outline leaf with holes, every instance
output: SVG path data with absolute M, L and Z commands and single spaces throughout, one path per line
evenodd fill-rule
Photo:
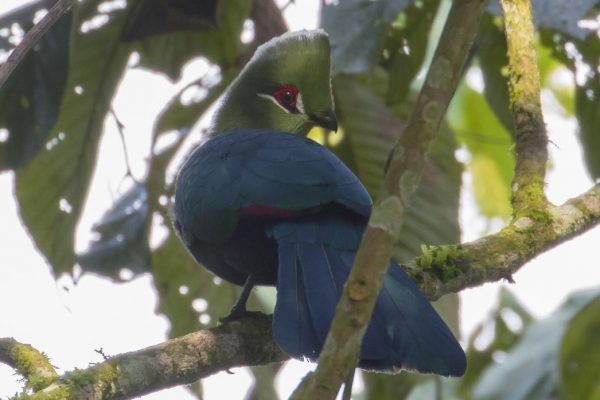
M 71 22 L 71 14 L 66 14 L 57 21 L 23 59 L 0 90 L 0 129 L 3 129 L 4 136 L 0 141 L 0 170 L 13 169 L 27 163 L 43 146 L 58 117 L 58 110 L 66 82 L 69 52 L 68 40 Z M 19 9 L 1 19 L 0 28 L 4 28 L 18 23 L 25 32 L 32 27 L 34 15 L 44 6 L 46 2 Z M 6 51 L 13 49 L 12 45 L 5 43 L 2 49 Z
M 228 0 L 220 0 L 216 6 L 216 22 L 200 25 L 196 29 L 179 32 L 169 32 L 151 36 L 133 43 L 134 47 L 140 54 L 140 66 L 164 73 L 173 80 L 179 79 L 183 65 L 194 57 L 202 56 L 208 58 L 210 62 L 220 65 L 234 65 L 243 50 L 243 45 L 240 39 L 243 24 L 248 15 L 250 7 L 250 1 Z M 142 27 L 147 25 L 146 20 L 141 20 Z M 210 2 L 204 6 L 212 7 Z
M 216 323 L 219 318 L 227 315 L 239 292 L 237 287 L 216 277 L 195 263 L 193 259 L 180 242 L 171 228 L 170 233 L 166 241 L 152 253 L 152 267 L 153 281 L 159 296 L 158 311 L 166 315 L 171 323 L 169 337 L 177 337 Z M 206 315 L 200 322 L 201 315 Z
M 188 104 L 183 104 L 181 100 L 182 93 L 189 88 L 183 90 L 171 99 L 161 112 L 157 119 L 155 126 L 155 135 L 161 133 L 172 130 L 178 130 L 192 127 L 206 111 L 219 97 L 233 79 L 238 71 L 236 69 L 235 73 L 228 72 L 224 74 L 219 82 L 210 87 L 201 80 L 197 83 L 207 90 L 206 96 L 198 101 L 191 102 Z
M 59 117 L 53 128 L 45 151 L 40 151 L 31 162 L 16 172 L 16 191 L 21 217 L 32 236 L 38 248 L 52 266 L 55 275 L 71 271 L 75 260 L 74 247 L 75 228 L 80 215 L 96 161 L 98 145 L 102 131 L 103 121 L 116 87 L 127 61 L 128 49 L 120 44 L 121 31 L 130 9 L 120 9 L 104 14 L 97 11 L 98 1 L 86 1 L 79 4 L 73 11 L 70 44 L 69 73 L 65 91 L 61 103 Z M 94 26 L 92 21 L 105 23 L 100 26 Z M 136 2 L 130 2 L 128 7 L 133 7 Z
M 119 273 L 125 269 L 130 270 L 136 275 L 149 270 L 150 260 L 150 252 L 146 237 L 148 218 L 148 205 L 146 188 L 141 184 L 136 184 L 126 191 L 92 228 L 97 233 L 97 240 L 93 241 L 85 252 L 77 255 L 77 261 L 84 272 L 92 272 L 109 277 L 114 280 L 123 280 Z
M 501 363 L 494 363 L 485 369 L 472 392 L 472 398 L 492 400 L 500 399 L 531 400 L 559 399 L 561 387 L 559 361 L 561 342 L 566 330 L 575 315 L 600 294 L 597 289 L 575 293 L 571 295 L 559 309 L 547 318 L 530 324 L 517 344 L 511 347 Z M 510 385 L 505 384 L 510 381 Z

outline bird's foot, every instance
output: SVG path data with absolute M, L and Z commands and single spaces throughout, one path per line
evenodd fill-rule
M 264 317 L 265 315 L 264 313 L 256 311 L 249 311 L 244 308 L 238 308 L 234 307 L 227 316 L 221 318 L 218 320 L 222 323 L 226 323 L 234 321 L 245 318 L 250 318 L 259 319 Z

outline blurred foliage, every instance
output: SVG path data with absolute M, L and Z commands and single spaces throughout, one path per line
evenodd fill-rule
M 173 337 L 213 324 L 229 310 L 240 289 L 199 268 L 178 241 L 170 223 L 169 203 L 174 188 L 167 171 L 189 132 L 217 100 L 259 43 L 242 43 L 240 36 L 246 19 L 254 21 L 255 37 L 263 39 L 281 33 L 281 22 L 256 14 L 258 9 L 282 16 L 272 0 L 220 0 L 198 1 L 130 0 L 123 2 L 85 0 L 61 19 L 28 55 L 0 91 L 0 170 L 14 170 L 20 215 L 36 245 L 57 275 L 70 274 L 77 263 L 84 273 L 95 273 L 120 282 L 126 274 L 151 273 L 159 298 L 158 311 L 169 318 Z M 447 0 L 344 0 L 323 5 L 321 22 L 332 43 L 333 87 L 341 130 L 337 134 L 314 130 L 310 135 L 331 149 L 355 171 L 374 196 L 381 185 L 388 154 L 409 116 L 447 9 Z M 537 323 L 508 291 L 501 291 L 498 306 L 468 340 L 469 368 L 464 378 L 451 380 L 405 374 L 398 377 L 365 374 L 365 389 L 360 398 L 505 398 L 600 398 L 598 352 L 588 351 L 598 339 L 599 301 L 595 291 L 575 296 L 550 318 Z M 465 78 L 455 97 L 429 159 L 394 255 L 400 261 L 419 255 L 422 244 L 459 243 L 458 211 L 463 169 L 470 173 L 475 197 L 484 217 L 507 219 L 510 215 L 510 186 L 514 161 L 512 134 L 514 130 L 506 85 L 507 68 L 505 39 L 496 1 L 491 1 L 465 71 Z M 178 81 L 185 63 L 199 56 L 208 61 L 212 71 L 178 92 L 154 118 L 154 130 L 135 134 L 151 137 L 147 176 L 125 189 L 94 226 L 95 239 L 84 253 L 75 254 L 74 237 L 90 187 L 105 122 L 120 80 L 131 68 L 146 68 Z M 544 94 L 555 99 L 559 113 L 576 118 L 590 176 L 600 179 L 600 80 L 599 73 L 600 45 L 596 30 L 600 5 L 598 0 L 533 0 L 538 37 L 537 49 Z M 12 49 L 22 31 L 31 28 L 36 11 L 49 7 L 53 1 L 41 0 L 0 17 L 0 56 Z M 279 367 L 267 366 L 253 369 L 257 384 L 248 394 L 249 399 L 274 399 L 273 381 Z M 272 292 L 260 291 L 251 298 L 251 308 L 272 310 Z M 441 304 L 443 317 L 457 330 L 456 298 Z M 150 236 L 159 228 L 167 232 L 162 241 L 150 247 Z M 191 101 L 183 101 L 190 89 L 205 93 Z M 173 138 L 167 147 L 157 145 L 166 137 Z M 455 157 L 457 151 L 463 154 L 459 163 Z

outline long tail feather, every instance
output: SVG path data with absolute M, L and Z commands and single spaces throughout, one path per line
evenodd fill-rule
M 279 224 L 270 231 L 278 243 L 279 260 L 277 289 L 278 293 L 274 319 L 275 339 L 283 350 L 295 357 L 317 359 L 325 340 L 343 287 L 350 271 L 364 226 L 332 214 L 299 221 Z M 376 303 L 372 318 L 363 339 L 359 364 L 362 368 L 383 371 L 395 371 L 403 369 L 454 376 L 462 375 L 466 368 L 466 360 L 464 352 L 446 325 L 428 301 L 402 269 L 392 262 L 388 271 L 384 276 L 382 289 Z
M 279 267 L 277 283 L 277 300 L 273 320 L 273 335 L 280 347 L 289 354 L 297 358 L 306 358 L 310 360 L 316 360 L 320 351 L 322 342 L 317 340 L 314 330 L 304 283 L 302 266 L 299 262 L 297 248 L 294 244 L 279 243 Z

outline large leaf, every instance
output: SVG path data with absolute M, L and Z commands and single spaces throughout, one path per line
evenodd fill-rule
M 410 87 L 417 74 L 420 70 L 427 52 L 429 35 L 440 1 L 436 0 L 427 0 L 413 4 L 400 13 L 396 19 L 389 27 L 383 51 L 382 66 L 389 71 L 390 77 L 386 95 L 386 102 L 391 105 L 402 103 L 410 93 Z
M 479 208 L 483 215 L 489 218 L 495 217 L 508 218 L 511 212 L 510 200 L 511 192 L 511 184 L 514 166 L 513 142 L 511 136 L 500 123 L 482 96 L 463 83 L 459 88 L 450 105 L 448 115 L 448 121 L 457 134 L 457 139 L 464 144 L 471 154 L 471 159 L 468 163 L 468 167 L 472 175 L 475 195 Z
M 129 9 L 112 11 L 108 14 L 106 24 L 91 30 L 90 21 L 100 15 L 96 8 L 101 1 L 89 1 L 79 3 L 73 11 L 70 45 L 69 74 L 65 92 L 61 103 L 59 117 L 51 132 L 46 150 L 38 153 L 32 161 L 16 173 L 16 190 L 21 216 L 39 249 L 52 266 L 55 274 L 71 271 L 74 263 L 74 234 L 96 161 L 98 144 L 104 119 L 117 84 L 124 69 L 128 55 L 127 48 L 119 45 L 120 34 Z M 135 0 L 128 5 L 134 7 Z
M 146 235 L 149 217 L 146 187 L 137 182 L 125 193 L 114 204 L 93 227 L 98 237 L 90 245 L 88 250 L 77 256 L 77 261 L 84 272 L 92 272 L 110 277 L 116 280 L 122 280 L 121 271 L 127 269 L 136 275 L 149 270 L 150 262 L 150 252 Z
M 333 72 L 355 73 L 368 71 L 377 61 L 379 57 L 379 48 L 388 24 L 395 20 L 399 12 L 413 2 L 409 0 L 343 0 L 324 4 L 322 11 L 322 26 L 329 33 L 332 49 L 332 68 Z
M 485 98 L 498 119 L 504 126 L 507 131 L 514 135 L 515 131 L 514 120 L 510 109 L 508 85 L 508 79 L 505 72 L 508 64 L 506 39 L 500 25 L 500 21 L 487 14 L 483 16 L 477 41 L 477 46 L 479 58 L 479 62 L 485 83 L 484 92 Z
M 172 32 L 145 38 L 136 43 L 136 49 L 140 54 L 140 66 L 163 72 L 172 79 L 179 78 L 182 66 L 188 61 L 194 57 L 202 56 L 207 58 L 212 62 L 221 66 L 232 66 L 241 54 L 242 44 L 240 39 L 243 23 L 249 14 L 250 4 L 249 0 L 220 0 L 216 7 L 216 23 L 198 26 L 196 30 L 177 32 Z M 138 24 L 146 25 L 146 21 L 140 20 Z M 205 5 L 212 8 L 211 1 Z
M 599 132 L 600 122 L 600 101 L 597 100 L 600 96 L 600 89 L 599 74 L 597 73 L 588 79 L 585 85 L 576 87 L 575 101 L 576 107 L 576 113 L 579 124 L 579 136 L 583 146 L 585 159 L 588 170 L 593 179 L 600 179 L 600 136 Z
M 203 78 L 197 84 L 208 92 L 200 101 L 184 104 L 180 98 L 185 91 L 191 88 L 187 87 L 171 99 L 161 112 L 157 119 L 154 130 L 156 135 L 168 131 L 189 128 L 195 124 L 205 112 L 208 107 L 216 101 L 236 75 L 237 69 L 233 71 L 228 71 L 223 74 L 219 82 L 215 84 L 205 83 Z
M 464 398 L 469 398 L 472 389 L 477 383 L 485 369 L 494 363 L 494 356 L 508 352 L 516 345 L 526 329 L 534 319 L 513 294 L 503 286 L 498 293 L 498 304 L 490 313 L 488 317 L 477 326 L 468 341 L 467 356 L 468 368 L 465 374 L 458 384 L 455 390 Z M 481 341 L 489 342 L 484 346 L 480 345 Z
M 570 324 L 563 337 L 560 352 L 560 362 L 562 381 L 566 399 L 576 400 L 581 399 L 600 400 L 600 353 L 597 348 L 600 337 L 600 296 L 597 297 L 573 317 Z
M 560 399 L 560 380 L 559 353 L 563 336 L 573 317 L 600 294 L 600 290 L 591 290 L 571 295 L 559 310 L 546 319 L 532 323 L 526 331 L 520 341 L 512 348 L 501 363 L 495 363 L 485 370 L 473 391 L 473 397 L 478 399 L 493 400 L 497 399 L 528 400 L 539 400 Z
M 455 143 L 447 130 L 443 129 L 439 139 L 432 150 L 431 159 L 426 165 L 420 186 L 412 201 L 398 245 L 394 255 L 401 260 L 410 258 L 420 253 L 420 244 L 425 243 L 430 244 L 453 243 L 459 240 L 459 231 L 457 217 L 458 201 L 461 176 L 461 168 L 454 158 Z M 357 174 L 372 195 L 377 195 L 381 186 L 386 162 L 392 148 L 404 125 L 386 105 L 383 100 L 378 97 L 367 88 L 349 77 L 337 76 L 334 81 L 337 108 L 343 130 L 350 145 Z
M 200 2 L 196 0 L 183 0 L 171 1 L 143 0 L 130 19 L 123 33 L 123 39 L 127 41 L 138 40 L 144 39 L 150 36 L 182 31 L 211 29 L 209 28 L 215 24 L 218 0 L 205 0 Z
M 171 324 L 169 335 L 175 337 L 209 326 L 215 325 L 219 318 L 226 315 L 232 306 L 239 292 L 238 288 L 231 284 L 216 277 L 195 263 L 193 259 L 171 229 L 169 236 L 163 245 L 152 253 L 152 271 L 154 283 L 159 295 L 158 311 L 167 316 Z M 199 322 L 201 317 L 204 324 Z
M 0 128 L 4 129 L 6 137 L 0 141 L 0 170 L 11 169 L 27 163 L 43 146 L 58 116 L 58 110 L 66 81 L 69 51 L 68 43 L 71 20 L 71 13 L 60 18 L 25 57 L 11 75 L 7 82 L 0 89 Z M 35 12 L 45 4 L 35 4 L 15 11 L 1 19 L 0 28 L 6 28 L 16 23 L 25 31 L 31 29 Z M 6 52 L 14 47 L 7 42 L 2 47 Z

